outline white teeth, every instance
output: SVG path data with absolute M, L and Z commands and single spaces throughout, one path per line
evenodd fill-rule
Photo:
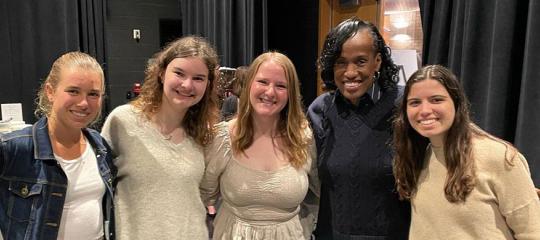
M 349 82 L 344 82 L 344 86 L 347 87 L 356 87 L 360 86 L 361 82 L 357 81 L 347 81 Z
M 420 124 L 424 125 L 428 125 L 433 123 L 437 120 L 433 119 L 429 119 L 425 120 L 421 120 L 420 121 L 419 120 Z
M 179 95 L 186 97 L 193 97 L 194 95 L 195 94 L 189 93 L 184 93 L 180 91 L 175 89 L 175 92 Z
M 263 103 L 269 105 L 275 104 L 276 102 L 276 101 L 272 99 L 269 99 L 262 97 L 261 96 L 260 101 Z
M 73 111 L 72 112 L 73 114 L 80 117 L 84 117 L 88 116 L 88 113 L 79 112 Z

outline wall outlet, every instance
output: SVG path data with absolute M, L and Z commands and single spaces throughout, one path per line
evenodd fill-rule
M 139 29 L 133 29 L 133 39 L 136 39 L 134 40 L 139 41 L 141 38 L 141 33 Z

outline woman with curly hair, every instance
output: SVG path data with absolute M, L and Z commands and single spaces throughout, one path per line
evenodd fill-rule
M 398 68 L 392 61 L 389 49 L 378 30 L 372 23 L 354 18 L 344 21 L 330 31 L 327 35 L 319 61 L 323 81 L 326 89 L 330 91 L 318 97 L 310 106 L 308 112 L 317 145 L 317 158 L 321 187 L 320 211 L 315 235 L 321 239 L 406 239 L 409 225 L 409 202 L 400 201 L 395 191 L 392 173 L 392 151 L 388 143 L 392 138 L 391 123 L 392 113 L 399 96 L 400 90 L 397 85 Z
M 469 104 L 462 88 L 454 74 L 443 66 L 431 65 L 422 68 L 412 75 L 406 85 L 403 99 L 394 124 L 394 145 L 396 150 L 394 171 L 400 196 L 411 201 L 412 207 L 412 218 L 409 239 L 540 239 L 540 203 L 532 182 L 527 162 L 514 146 L 507 142 L 491 135 L 481 129 L 470 120 L 469 111 Z
M 218 58 L 214 49 L 206 40 L 196 37 L 184 37 L 172 42 L 161 51 L 157 53 L 147 66 L 145 79 L 139 96 L 129 104 L 121 106 L 112 111 L 105 122 L 102 133 L 118 156 L 115 162 L 119 168 L 117 190 L 115 201 L 118 213 L 116 217 L 118 239 L 124 239 L 208 239 L 208 233 L 205 223 L 206 211 L 200 197 L 199 185 L 203 176 L 205 167 L 203 149 L 213 138 L 212 126 L 216 123 L 219 115 L 212 89 L 215 83 Z
M 310 239 L 314 215 L 316 211 L 305 211 L 300 216 L 301 204 L 307 197 L 309 185 L 308 174 L 311 169 L 311 132 L 302 107 L 299 80 L 293 63 L 283 54 L 275 52 L 268 52 L 257 57 L 250 66 L 247 73 L 246 84 L 240 95 L 239 110 L 235 118 L 228 122 L 223 122 L 217 125 L 217 136 L 207 151 L 207 168 L 201 188 L 203 197 L 209 205 L 213 205 L 218 193 L 222 194 L 223 200 L 215 220 L 214 239 L 226 240 L 233 239 L 255 240 L 260 239 L 274 240 L 299 239 Z M 317 192 L 317 187 L 312 185 L 313 192 Z M 306 219 L 304 226 L 300 223 Z

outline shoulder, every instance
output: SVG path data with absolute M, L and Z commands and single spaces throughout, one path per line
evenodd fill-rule
M 12 167 L 17 168 L 21 166 L 19 163 L 26 162 L 29 160 L 34 159 L 34 148 L 33 127 L 26 127 L 22 129 L 6 133 L 0 133 L 0 170 L 4 175 L 5 171 L 5 168 Z M 14 161 L 20 162 L 15 164 L 10 164 Z
M 473 149 L 473 153 L 476 158 L 492 158 L 494 157 L 503 158 L 506 147 L 504 144 L 494 140 L 488 137 L 473 137 L 472 141 Z
M 228 148 L 230 148 L 229 144 L 230 140 L 230 128 L 234 119 L 233 120 L 220 122 L 215 125 L 214 128 L 216 134 L 212 142 L 212 143 L 214 143 L 209 145 L 210 148 L 215 147 L 223 147 L 224 145 Z
M 116 107 L 107 117 L 107 121 L 116 121 L 125 123 L 130 122 L 134 122 L 132 121 L 142 114 L 141 113 L 141 112 L 134 107 L 134 106 L 130 104 L 127 104 Z
M 236 120 L 232 119 L 234 120 L 224 121 L 220 122 L 215 125 L 215 128 L 217 135 L 222 136 L 220 137 L 228 136 L 230 131 L 230 127 L 232 126 L 232 123 Z
M 104 145 L 105 140 L 102 136 L 97 130 L 89 128 L 86 128 L 82 130 L 87 132 L 86 136 L 90 138 L 92 138 L 93 141 L 101 145 Z
M 94 129 L 88 128 L 83 129 L 89 133 L 87 134 L 93 138 L 98 139 L 102 139 L 102 138 L 99 132 Z
M 507 145 L 502 142 L 497 141 L 488 137 L 473 137 L 472 141 L 474 153 L 476 157 L 503 157 L 508 147 Z
M 334 94 L 333 92 L 326 92 L 317 97 L 310 105 L 308 109 L 309 112 L 315 113 L 319 113 L 323 111 L 325 106 L 326 105 L 331 101 Z
M 205 160 L 208 165 L 208 162 L 215 162 L 219 159 L 223 159 L 226 163 L 231 155 L 232 151 L 231 153 L 230 128 L 231 122 L 235 120 L 231 120 L 227 122 L 223 121 L 213 126 L 216 133 L 215 137 L 213 139 L 209 144 L 204 147 L 205 156 Z
M 307 116 L 311 124 L 315 126 L 312 127 L 317 128 L 320 124 L 321 126 L 324 117 L 324 113 L 332 103 L 333 98 L 335 94 L 334 92 L 327 92 L 317 97 L 310 105 L 307 112 Z
M 476 162 L 478 168 L 487 169 L 494 171 L 504 171 L 509 170 L 508 167 L 509 166 L 526 162 L 523 156 L 512 146 L 500 140 L 495 139 L 490 137 L 474 137 L 472 141 L 473 147 L 473 156 Z
M 26 138 L 32 138 L 32 132 L 33 126 L 29 126 L 22 129 L 5 133 L 0 133 L 0 141 L 3 142 L 7 141 L 11 141 L 15 139 Z
M 323 128 L 323 123 L 325 118 L 324 114 L 332 103 L 335 93 L 333 92 L 326 92 L 315 99 L 310 105 L 307 112 L 307 117 L 312 128 L 314 132 L 320 135 Z
M 104 137 L 97 131 L 93 129 L 87 128 L 86 128 L 83 130 L 87 132 L 86 136 L 88 137 L 86 138 L 90 138 L 90 142 L 96 145 L 93 147 L 96 147 L 101 150 L 106 151 L 110 151 L 110 147 L 108 144 L 108 143 Z
M 113 110 L 109 115 L 109 116 L 126 115 L 130 115 L 137 114 L 137 112 L 139 112 L 133 105 L 129 104 L 125 104 L 120 106 L 119 106 L 114 109 Z
M 0 146 L 4 152 L 10 151 L 8 149 L 13 149 L 14 151 L 25 152 L 29 152 L 33 151 L 33 146 L 34 144 L 32 131 L 33 127 L 29 126 L 22 129 L 6 133 L 0 133 Z

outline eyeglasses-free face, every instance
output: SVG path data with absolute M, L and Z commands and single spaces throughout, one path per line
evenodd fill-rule
M 102 75 L 97 72 L 91 71 L 76 67 L 61 69 L 60 78 L 56 88 L 49 84 L 46 85 L 46 93 L 48 98 L 52 105 L 49 120 L 49 124 L 54 124 L 56 129 L 60 129 L 70 131 L 80 131 L 80 129 L 88 126 L 97 116 L 101 108 L 103 89 L 103 82 Z
M 285 75 L 285 71 L 282 66 L 270 60 L 268 60 L 261 64 L 251 84 L 250 91 L 250 102 L 254 110 L 254 115 L 275 118 L 279 118 L 280 112 L 284 109 L 288 102 L 288 82 Z
M 443 147 L 447 133 L 454 121 L 455 117 L 455 106 L 453 101 L 445 87 L 438 81 L 431 79 L 426 79 L 413 84 L 407 97 L 407 116 L 410 124 L 419 134 L 430 139 L 430 141 L 435 147 Z
M 357 33 L 346 41 L 343 43 L 341 54 L 334 64 L 334 81 L 340 92 L 352 103 L 356 105 L 358 101 L 367 91 L 372 85 L 374 81 L 374 73 L 380 70 L 381 58 L 380 53 L 375 53 L 373 46 L 373 39 L 367 29 L 357 32 Z

